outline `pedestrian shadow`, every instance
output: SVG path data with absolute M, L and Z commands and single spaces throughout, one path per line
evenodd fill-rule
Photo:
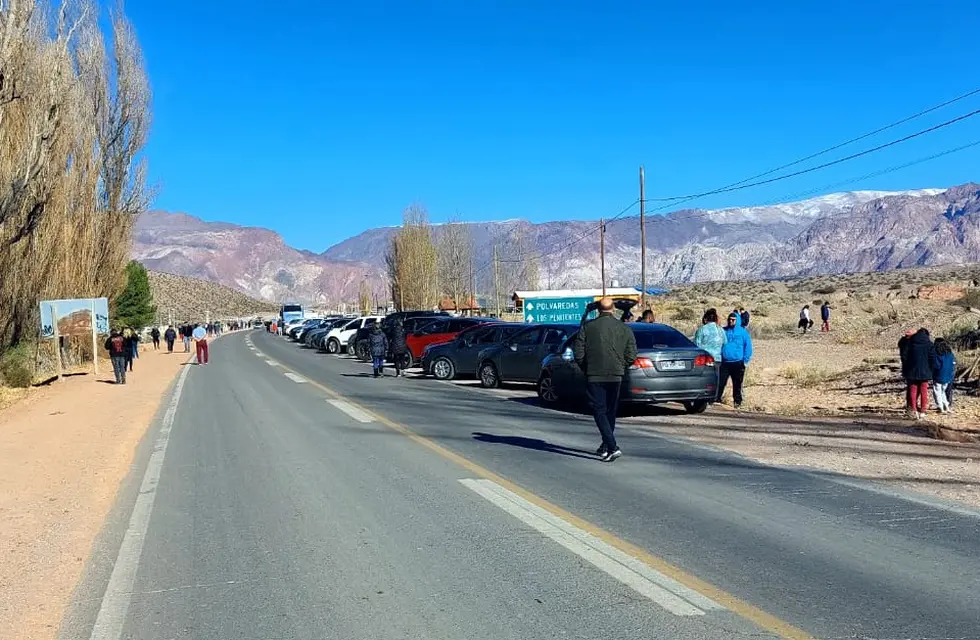
M 105 384 L 115 385 L 120 383 L 117 383 L 113 380 L 98 380 L 97 382 Z
M 487 443 L 502 444 L 532 450 L 591 460 L 596 460 L 595 452 L 555 445 L 543 440 L 516 436 L 504 436 L 479 432 L 473 432 L 474 440 Z
M 340 377 L 359 378 L 372 378 L 374 377 L 372 373 L 363 372 L 365 373 L 342 373 Z

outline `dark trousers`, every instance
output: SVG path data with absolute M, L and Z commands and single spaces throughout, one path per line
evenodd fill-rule
M 406 353 L 393 353 L 392 356 L 393 365 L 395 369 L 396 376 L 402 376 L 402 365 L 405 358 Z
M 199 340 L 196 344 L 196 352 L 198 364 L 208 364 L 209 360 L 209 355 L 208 344 L 207 340 Z
M 588 382 L 587 387 L 588 400 L 593 411 L 594 420 L 602 438 L 602 442 L 608 452 L 612 452 L 618 449 L 614 434 L 620 398 L 621 382 Z
M 743 388 L 746 366 L 743 361 L 737 362 L 722 362 L 720 368 L 717 400 L 720 401 L 726 389 L 729 379 L 731 379 L 733 391 L 734 405 L 740 405 L 743 400 Z
M 124 384 L 126 381 L 126 369 L 127 365 L 125 356 L 113 356 L 111 359 L 112 366 L 116 384 Z
M 129 372 L 133 370 L 133 356 L 131 352 L 123 357 L 124 361 L 124 369 L 128 368 Z
M 155 350 L 158 350 L 160 346 L 160 338 L 153 338 L 153 345 Z
M 174 341 L 172 340 L 167 340 L 167 348 L 169 353 L 173 352 L 174 345 Z

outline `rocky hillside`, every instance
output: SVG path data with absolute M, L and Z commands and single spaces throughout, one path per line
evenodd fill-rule
M 278 309 L 274 304 L 254 299 L 238 291 L 211 281 L 159 272 L 149 271 L 149 281 L 160 322 L 202 321 L 210 314 L 210 318 L 227 318 L 248 317 L 275 313 Z
M 980 185 L 969 184 L 949 189 L 896 192 L 862 191 L 833 194 L 787 204 L 717 210 L 685 210 L 647 217 L 647 267 L 649 283 L 666 285 L 719 280 L 801 277 L 811 275 L 887 270 L 902 267 L 980 262 Z M 150 268 L 215 281 L 261 299 L 276 302 L 292 299 L 307 303 L 330 304 L 356 301 L 362 279 L 378 292 L 386 290 L 379 267 L 395 227 L 371 229 L 334 246 L 319 255 L 291 248 L 271 230 L 203 221 L 187 215 L 152 211 L 140 219 L 134 236 L 134 256 Z M 599 240 L 595 221 L 560 221 L 535 224 L 513 221 L 468 224 L 474 240 L 477 288 L 488 292 L 492 286 L 491 255 L 496 244 L 503 260 L 518 258 L 517 246 L 526 246 L 525 255 L 540 255 L 539 283 L 543 289 L 600 285 Z M 638 217 L 625 217 L 607 224 L 607 271 L 609 279 L 636 285 L 640 274 Z M 510 282 L 519 276 L 513 267 L 504 269 L 502 289 L 527 286 L 527 282 Z

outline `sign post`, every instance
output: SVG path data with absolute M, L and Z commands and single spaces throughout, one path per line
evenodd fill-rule
M 59 332 L 57 308 L 56 304 L 52 303 L 50 306 L 54 340 L 56 355 L 56 379 L 60 381 L 62 374 L 62 361 L 61 344 Z
M 98 332 L 95 299 L 91 300 L 91 314 L 92 336 L 94 374 L 97 376 L 99 373 L 99 362 L 98 339 Z
M 577 298 L 529 298 L 524 300 L 524 323 L 579 323 L 589 304 L 594 301 L 594 297 L 579 297 Z

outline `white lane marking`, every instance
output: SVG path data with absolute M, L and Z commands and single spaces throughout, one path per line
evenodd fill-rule
M 274 366 L 278 366 L 278 364 L 276 361 L 272 360 L 266 360 L 266 363 L 271 366 L 276 367 Z
M 342 411 L 355 420 L 362 423 L 369 423 L 374 422 L 374 417 L 361 409 L 347 402 L 340 400 L 327 400 L 327 402 L 336 408 Z
M 156 440 L 143 478 L 132 514 L 115 562 L 90 638 L 92 640 L 118 640 L 122 637 L 123 629 L 126 620 L 150 518 L 152 513 L 157 488 L 176 412 L 186 378 L 190 367 L 184 367 L 178 379 L 173 395 L 163 418 L 160 432 Z M 195 361 L 194 356 L 188 361 Z
M 462 484 L 531 527 L 592 564 L 604 572 L 648 598 L 674 615 L 683 616 L 699 616 L 710 610 L 720 610 L 724 607 L 661 573 L 639 560 L 615 548 L 589 533 L 572 525 L 512 492 L 489 480 L 483 479 L 461 479 Z
M 265 355 L 261 353 L 256 351 L 255 354 L 257 356 L 261 358 L 265 358 Z
M 302 384 L 308 382 L 306 378 L 297 374 L 291 372 L 284 373 L 284 376 L 297 383 Z

